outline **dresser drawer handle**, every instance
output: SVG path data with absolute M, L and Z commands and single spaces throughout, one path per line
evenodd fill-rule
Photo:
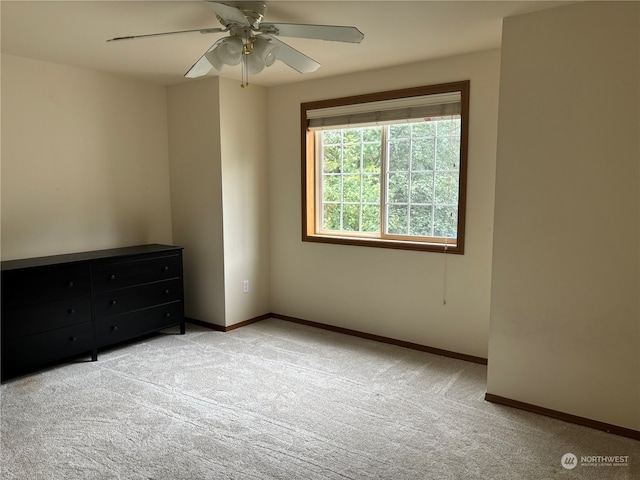
M 170 294 L 170 290 L 169 289 L 165 289 L 163 293 L 164 295 L 168 295 Z
M 117 304 L 117 300 L 113 299 L 115 300 L 112 300 L 109 302 L 110 306 L 113 306 Z
M 163 266 L 162 270 L 163 272 L 167 272 L 169 270 L 169 266 L 165 265 L 166 266 Z
M 72 336 L 68 339 L 72 342 L 76 342 L 78 340 L 76 336 Z
M 171 313 L 170 312 L 166 312 L 164 315 L 165 318 L 169 318 L 171 315 Z
M 74 286 L 74 282 L 72 281 L 68 281 L 67 283 L 67 287 L 72 287 Z
M 71 315 L 75 314 L 76 312 L 77 311 L 73 308 L 69 308 L 68 310 L 68 314 Z
M 109 280 L 112 281 L 116 279 L 116 275 L 114 274 L 112 274 L 109 276 Z
M 116 331 L 118 330 L 118 326 L 117 325 L 113 325 L 112 327 L 111 325 L 111 331 Z

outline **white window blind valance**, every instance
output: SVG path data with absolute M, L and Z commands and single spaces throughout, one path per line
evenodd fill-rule
M 309 130 L 320 129 L 343 126 L 361 126 L 394 123 L 404 121 L 418 121 L 426 118 L 459 115 L 461 111 L 461 93 L 457 91 L 445 93 L 395 99 L 315 109 L 306 111 Z

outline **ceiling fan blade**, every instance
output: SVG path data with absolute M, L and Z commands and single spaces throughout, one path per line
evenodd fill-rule
M 273 44 L 280 46 L 280 50 L 278 55 L 278 59 L 292 68 L 301 73 L 308 73 L 316 71 L 320 67 L 319 63 L 302 53 L 285 43 L 270 35 L 261 35 L 264 37 L 269 39 Z
M 185 74 L 184 76 L 188 78 L 197 78 L 206 75 L 213 67 L 210 61 L 206 57 L 208 53 L 216 49 L 218 46 L 226 37 L 224 37 L 216 41 L 200 58 Z
M 112 38 L 107 40 L 107 42 L 136 39 L 154 37 L 170 35 L 189 33 L 198 32 L 204 34 L 226 32 L 226 29 L 216 28 L 210 28 L 206 29 L 198 29 L 166 32 L 149 34 L 126 36 Z
M 259 29 L 260 31 L 268 34 L 289 37 L 305 38 L 354 43 L 359 43 L 364 39 L 364 34 L 355 27 L 349 26 L 319 25 L 276 23 L 261 23 Z
M 184 74 L 185 77 L 190 78 L 197 78 L 206 75 L 213 67 L 209 62 L 204 55 Z
M 229 23 L 239 24 L 245 26 L 249 26 L 250 24 L 247 19 L 244 13 L 240 9 L 221 3 L 205 0 L 205 3 L 216 12 L 216 13 L 222 20 L 225 26 Z

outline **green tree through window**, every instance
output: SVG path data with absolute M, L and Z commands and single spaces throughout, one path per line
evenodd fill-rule
M 460 155 L 460 116 L 443 118 L 430 118 L 420 122 L 383 126 L 332 129 L 318 132 L 323 174 L 320 188 L 322 199 L 322 211 L 321 230 L 328 232 L 350 232 L 373 233 L 380 232 L 383 225 L 385 235 L 426 237 L 456 239 L 457 233 L 457 215 Z M 386 195 L 382 196 L 382 183 L 386 186 Z

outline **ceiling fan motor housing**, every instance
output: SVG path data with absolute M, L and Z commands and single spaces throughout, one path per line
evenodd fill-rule
M 265 3 L 261 2 L 231 2 L 224 4 L 239 9 L 243 13 L 247 21 L 254 29 L 258 28 L 266 13 L 267 7 Z M 227 28 L 236 23 L 232 20 L 220 18 L 220 20 Z

